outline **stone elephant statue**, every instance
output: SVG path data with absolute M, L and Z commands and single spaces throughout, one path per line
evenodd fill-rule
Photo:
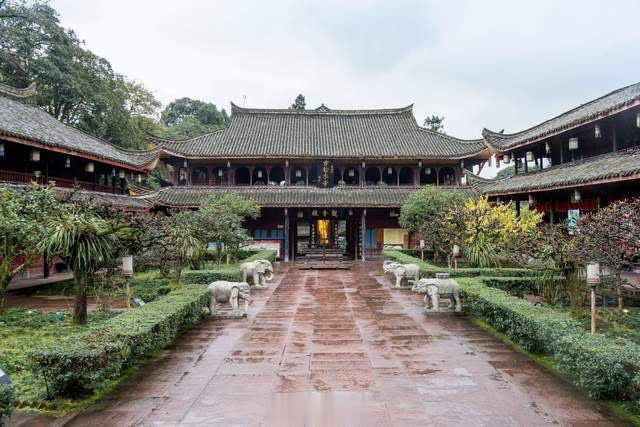
M 448 274 L 432 279 L 425 278 L 417 281 L 411 290 L 420 294 L 425 294 L 424 300 L 425 306 L 425 311 L 431 311 L 436 312 L 440 311 L 439 301 L 441 297 L 450 299 L 449 309 L 454 308 L 454 312 L 460 312 L 462 308 L 461 300 L 459 294 L 459 284 L 453 279 L 449 278 Z
M 263 289 L 267 287 L 266 282 L 273 279 L 273 267 L 270 261 L 266 260 L 257 260 L 239 264 L 242 271 L 242 281 L 249 283 L 247 279 L 249 278 L 253 279 L 251 283 L 255 289 Z
M 207 288 L 211 290 L 211 297 L 209 303 L 209 308 L 211 315 L 217 314 L 217 304 L 229 302 L 231 305 L 233 314 L 238 315 L 246 315 L 249 304 L 252 300 L 250 296 L 250 288 L 248 283 L 244 282 L 215 281 L 209 284 Z M 243 299 L 245 303 L 244 311 L 240 311 L 239 306 L 239 299 Z
M 395 276 L 396 282 L 395 287 L 400 289 L 403 279 L 406 279 L 409 284 L 414 283 L 420 279 L 419 275 L 420 269 L 418 265 L 414 264 L 401 264 L 397 262 L 388 260 L 384 262 L 383 267 L 384 273 L 391 273 Z

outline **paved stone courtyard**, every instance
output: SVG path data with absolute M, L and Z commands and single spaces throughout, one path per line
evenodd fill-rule
M 390 283 L 382 276 L 380 262 L 357 263 L 352 271 L 301 271 L 292 264 L 280 266 L 270 289 L 257 292 L 247 320 L 207 320 L 185 334 L 172 346 L 120 387 L 99 408 L 71 420 L 70 425 L 207 425 L 212 426 L 259 425 L 276 426 L 501 425 L 612 425 L 619 422 L 563 383 L 464 318 L 449 316 L 426 316 L 421 312 L 421 297 L 407 291 L 390 289 Z

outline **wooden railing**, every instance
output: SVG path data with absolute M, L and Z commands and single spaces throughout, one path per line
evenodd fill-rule
M 84 190 L 93 191 L 105 192 L 109 193 L 113 192 L 113 187 L 101 185 L 96 185 L 94 190 L 93 183 L 71 179 L 53 177 L 49 177 L 49 182 L 58 187 L 69 188 L 79 188 Z M 34 181 L 40 184 L 44 184 L 46 179 L 42 176 L 37 176 L 33 174 L 2 170 L 0 170 L 0 181 L 15 183 L 23 183 L 28 184 Z M 119 186 L 116 187 L 116 193 L 119 189 Z

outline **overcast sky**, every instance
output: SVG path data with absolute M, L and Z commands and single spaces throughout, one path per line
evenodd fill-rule
M 209 101 L 228 110 L 230 101 L 249 107 L 287 108 L 299 92 L 305 94 L 308 109 L 324 103 L 331 108 L 381 108 L 414 105 L 414 113 L 419 123 L 430 113 L 445 116 L 445 132 L 461 138 L 478 138 L 483 127 L 516 132 L 619 87 L 640 81 L 640 0 L 511 1 L 366 1 L 362 0 L 274 1 L 57 0 L 52 3 L 61 14 L 62 25 L 74 29 L 92 51 L 109 59 L 116 71 L 143 83 L 165 104 L 178 97 L 187 96 Z

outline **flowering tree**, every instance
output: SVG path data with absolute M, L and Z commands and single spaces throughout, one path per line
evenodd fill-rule
M 48 231 L 46 225 L 48 217 L 55 211 L 56 203 L 51 190 L 47 187 L 38 186 L 35 182 L 31 187 L 26 188 L 7 187 L 0 187 L 0 312 L 3 308 L 5 290 L 12 279 L 35 262 L 42 254 L 38 247 L 38 242 L 42 240 Z
M 449 240 L 461 246 L 466 257 L 472 265 L 479 267 L 488 267 L 500 265 L 501 260 L 508 258 L 508 247 L 517 252 L 516 246 L 524 245 L 539 234 L 538 226 L 542 220 L 542 214 L 535 211 L 523 210 L 518 218 L 512 204 L 505 204 L 491 205 L 486 196 L 478 199 L 468 199 L 461 210 L 448 210 L 444 223 L 444 228 Z
M 585 261 L 597 261 L 602 265 L 610 268 L 616 274 L 616 286 L 618 298 L 618 309 L 623 310 L 623 302 L 621 273 L 640 267 L 640 199 L 635 199 L 628 201 L 621 201 L 615 202 L 590 214 L 583 216 L 580 221 L 577 232 L 580 250 L 579 256 Z

